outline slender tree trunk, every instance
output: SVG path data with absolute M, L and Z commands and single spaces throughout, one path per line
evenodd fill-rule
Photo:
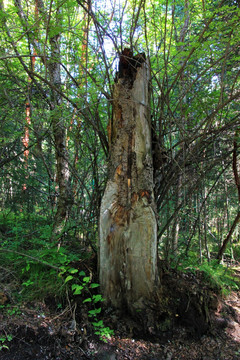
M 207 232 L 207 213 L 206 202 L 204 202 L 203 214 L 204 216 L 203 224 L 204 232 L 204 242 L 207 258 L 208 262 L 210 262 L 210 254 L 208 245 Z M 204 184 L 203 195 L 203 199 L 206 199 L 206 188 Z
M 63 229 L 69 214 L 72 199 L 70 183 L 70 175 L 68 163 L 68 157 L 66 145 L 66 129 L 64 121 L 61 95 L 56 91 L 52 89 L 51 100 L 51 106 L 53 131 L 56 157 L 56 180 L 58 187 L 58 192 L 57 207 L 53 227 L 53 240 L 57 238 L 58 239 Z M 51 57 L 48 68 L 51 82 L 54 87 L 57 88 L 61 86 L 60 63 L 60 35 L 58 34 L 50 38 L 51 52 Z
M 237 152 L 238 148 L 237 139 L 239 135 L 240 131 L 240 130 L 237 130 L 235 136 L 233 150 L 233 161 L 232 163 L 234 178 L 238 193 L 238 199 L 240 205 L 240 177 L 238 172 L 237 159 Z M 240 211 L 238 211 L 238 212 L 228 234 L 223 242 L 223 243 L 218 253 L 217 258 L 219 262 L 222 260 L 222 257 L 228 243 L 231 239 L 232 235 L 238 224 L 240 220 Z
M 187 121 L 185 113 L 185 109 L 187 106 L 186 100 L 186 96 L 181 95 L 185 93 L 186 84 L 185 86 L 186 79 L 186 75 L 183 71 L 180 77 L 179 89 L 180 95 L 183 98 L 181 104 L 181 119 L 180 121 L 182 130 L 186 128 Z M 177 255 L 178 245 L 178 241 L 180 225 L 178 211 L 172 226 L 171 245 L 171 254 L 174 260 Z M 184 23 L 181 29 L 178 42 L 184 43 L 185 39 L 189 26 L 189 1 L 185 0 L 184 5 Z M 177 210 L 181 202 L 180 198 L 182 194 L 181 193 L 183 179 L 184 177 L 185 169 L 183 168 L 177 180 L 175 191 L 175 209 Z M 183 156 L 185 157 L 184 143 L 182 139 L 182 134 L 180 130 L 180 135 L 181 147 L 183 151 Z M 184 51 L 184 44 L 179 49 L 180 51 Z M 184 61 L 184 57 L 180 62 L 180 66 L 182 66 Z
M 107 301 L 119 308 L 126 307 L 133 312 L 144 307 L 144 302 L 151 298 L 152 293 L 154 292 L 157 278 L 157 224 L 154 209 L 152 154 L 151 149 L 151 132 L 149 108 L 149 69 L 147 63 L 143 61 L 135 67 L 131 53 L 128 58 L 120 60 L 119 77 L 114 88 L 113 119 L 109 126 L 110 152 L 109 177 L 101 205 L 100 218 L 100 250 L 99 254 L 100 282 L 103 294 Z M 121 64 L 126 60 L 130 60 L 128 65 Z
M 25 121 L 26 119 L 25 125 L 25 129 L 24 136 L 22 142 L 25 148 L 24 155 L 26 173 L 25 177 L 26 181 L 28 178 L 28 165 L 29 149 L 28 151 L 29 143 L 29 138 L 30 134 L 29 131 L 31 124 L 31 90 L 32 80 L 30 76 L 28 74 L 28 93 L 27 100 L 25 104 L 25 115 L 26 113 Z M 31 63 L 30 70 L 33 71 L 35 70 L 36 55 L 37 55 L 36 51 L 34 48 L 33 53 L 33 54 L 30 58 Z M 38 19 L 38 4 L 36 0 L 35 5 L 35 20 L 37 23 Z M 23 191 L 25 192 L 27 189 L 27 181 L 23 184 Z M 18 3 L 18 8 L 20 8 L 22 3 Z M 36 41 L 36 37 L 34 40 Z
M 177 214 L 174 220 L 172 228 L 171 245 L 171 251 L 172 259 L 175 259 L 176 255 L 177 257 L 178 243 L 178 239 L 180 226 L 179 221 L 179 215 Z M 180 193 L 182 178 L 182 176 L 180 175 L 177 180 L 177 182 L 175 192 L 176 199 L 175 202 L 175 209 L 177 209 L 179 207 L 180 203 Z
M 227 236 L 223 242 L 222 246 L 219 251 L 218 254 L 217 258 L 219 262 L 221 262 L 223 254 L 229 241 L 230 241 L 232 235 L 236 227 L 240 220 L 240 211 L 239 211 L 236 216 L 232 225 L 230 231 L 229 231 Z

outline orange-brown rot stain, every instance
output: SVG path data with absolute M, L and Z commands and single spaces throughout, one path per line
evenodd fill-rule
M 129 211 L 124 207 L 120 205 L 117 205 L 117 210 L 116 210 L 114 215 L 113 218 L 115 224 L 121 226 L 125 225 L 127 221 L 128 217 L 128 215 Z
M 107 126 L 108 140 L 109 146 L 111 145 L 112 139 L 112 124 L 110 119 L 109 122 Z
M 145 190 L 140 190 L 138 193 L 134 192 L 132 193 L 131 198 L 131 203 L 132 207 L 137 201 L 139 201 L 140 198 L 146 197 L 149 202 L 151 201 L 151 195 L 149 191 Z
M 116 168 L 114 178 L 116 182 L 120 181 L 118 179 L 122 174 L 122 165 L 120 165 Z
M 112 251 L 112 240 L 111 242 L 112 238 L 111 234 L 108 234 L 106 239 L 107 241 L 107 247 L 108 257 L 109 255 Z
M 114 247 L 114 232 L 112 232 L 108 234 L 106 239 L 107 243 L 108 254 L 109 256 L 112 252 Z
M 107 239 L 107 243 L 109 247 L 111 244 L 111 234 L 108 234 Z
M 121 175 L 122 171 L 122 165 L 119 165 L 116 170 L 116 173 L 119 175 Z
M 123 126 L 123 122 L 122 111 L 122 107 L 119 105 L 116 111 L 116 119 L 118 128 L 122 128 Z
M 132 205 L 136 203 L 139 199 L 139 194 L 134 192 L 131 197 L 131 201 Z
M 141 198 L 146 197 L 148 200 L 149 202 L 151 199 L 151 193 L 150 195 L 149 191 L 145 190 L 141 190 L 140 192 L 140 196 Z

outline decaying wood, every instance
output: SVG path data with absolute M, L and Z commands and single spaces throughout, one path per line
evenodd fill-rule
M 132 311 L 144 307 L 144 302 L 151 298 L 154 291 L 157 279 L 157 223 L 154 209 L 152 151 L 151 140 L 151 132 L 149 110 L 149 68 L 144 56 L 134 57 L 129 53 L 130 57 L 120 57 L 119 73 L 115 84 L 112 122 L 108 126 L 110 142 L 110 152 L 109 177 L 101 205 L 100 222 L 100 246 L 99 257 L 100 283 L 104 297 L 116 307 L 121 307 L 125 306 Z

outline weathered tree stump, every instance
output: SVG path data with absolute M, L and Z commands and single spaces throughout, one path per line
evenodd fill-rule
M 149 106 L 149 69 L 148 64 L 143 54 L 133 57 L 130 50 L 125 49 L 120 57 L 119 71 L 114 88 L 113 117 L 108 127 L 110 148 L 109 177 L 101 205 L 100 222 L 100 244 L 99 259 L 101 288 L 105 299 L 117 308 L 126 308 L 132 312 L 145 307 L 144 302 L 151 298 L 157 282 L 157 223 L 154 208 L 152 152 L 151 139 L 151 130 Z

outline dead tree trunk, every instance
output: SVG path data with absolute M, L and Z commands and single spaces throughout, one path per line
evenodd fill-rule
M 144 302 L 150 299 L 156 285 L 157 277 L 157 227 L 153 189 L 153 173 L 151 143 L 151 132 L 149 108 L 149 69 L 143 53 L 133 58 L 131 51 L 126 48 L 120 57 L 119 71 L 114 88 L 113 118 L 108 127 L 109 132 L 110 152 L 109 177 L 101 205 L 100 218 L 100 244 L 99 259 L 100 281 L 102 292 L 107 301 L 119 308 L 126 308 L 132 312 L 144 307 Z

